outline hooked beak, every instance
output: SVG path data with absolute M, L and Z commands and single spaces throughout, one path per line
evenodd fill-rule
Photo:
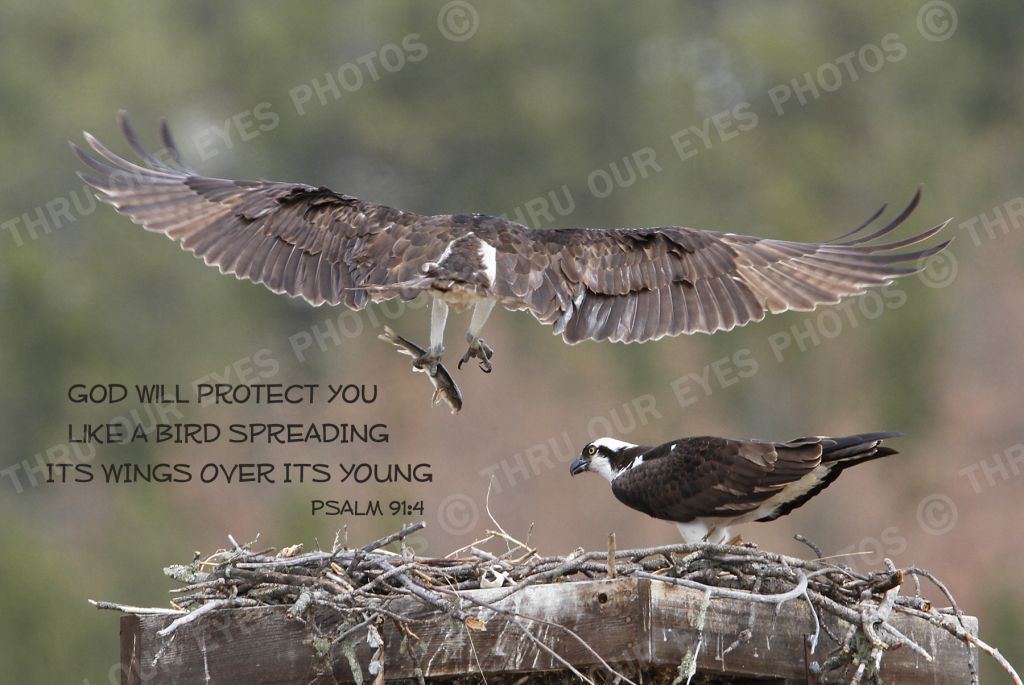
M 574 459 L 574 460 L 570 465 L 570 474 L 574 476 L 580 473 L 587 471 L 590 463 L 589 459 L 581 455 Z

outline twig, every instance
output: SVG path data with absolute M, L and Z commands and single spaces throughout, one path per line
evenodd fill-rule
M 405 575 L 400 574 L 397 576 L 400 581 L 410 592 L 429 604 L 452 616 L 464 624 L 468 617 L 466 614 L 446 600 L 433 596 L 427 591 L 412 581 Z M 390 571 L 394 568 L 386 561 L 379 559 L 375 563 L 386 571 Z
M 526 550 L 530 549 L 527 544 L 519 541 L 502 530 L 497 531 L 487 530 L 486 532 L 491 536 L 500 538 L 512 543 L 518 547 Z
M 823 558 L 823 555 L 821 550 L 815 543 L 810 540 L 799 534 L 794 535 L 794 537 L 797 541 L 801 542 L 808 546 L 815 552 L 816 556 L 819 560 Z
M 502 534 L 507 540 L 510 538 L 494 517 L 489 508 L 489 498 L 494 479 L 493 475 L 488 482 L 488 487 L 485 499 L 485 509 L 488 516 Z
M 359 548 L 358 552 L 368 553 L 385 546 L 425 527 L 425 522 L 421 521 L 383 538 Z
M 614 579 L 617 577 L 615 562 L 616 541 L 614 532 L 609 534 L 608 542 L 607 565 L 607 570 L 609 578 Z
M 567 668 L 579 678 L 590 685 L 594 685 L 593 681 L 587 677 L 552 649 L 541 641 L 518 620 L 518 614 L 500 608 L 492 604 L 468 595 L 458 595 L 463 599 L 501 615 L 516 626 L 525 636 Z M 596 654 L 585 642 L 587 649 Z M 524 617 L 530 620 L 537 620 L 530 617 Z M 442 592 L 451 592 L 443 589 Z M 631 681 L 627 681 L 634 685 Z
M 360 623 L 341 634 L 331 640 L 331 644 L 334 645 L 342 641 L 350 635 L 362 628 L 365 627 L 375 620 L 380 614 L 380 612 L 376 610 L 371 610 L 371 615 Z
M 201 616 L 223 607 L 234 606 L 257 606 L 256 600 L 240 599 L 222 599 L 212 601 L 207 603 L 195 610 L 177 619 L 163 629 L 156 632 L 157 636 L 164 637 L 172 633 L 180 627 L 197 619 Z
M 994 658 L 1012 678 L 1015 685 L 1023 685 L 1021 678 L 1016 671 L 1003 656 L 999 653 L 998 649 L 989 645 L 976 636 L 964 630 L 964 638 Z
M 876 609 L 865 608 L 861 610 L 862 620 L 862 628 L 865 634 L 874 646 L 885 649 L 889 648 L 876 633 L 874 626 L 886 623 L 899 591 L 899 585 L 887 591 L 883 600 Z M 886 557 L 885 562 L 892 572 L 897 572 L 890 560 Z M 926 660 L 931 661 L 930 655 Z
M 986 653 L 993 657 L 1008 674 L 1016 685 L 1024 685 L 1019 675 L 1009 662 L 999 653 L 998 649 L 989 645 L 960 625 L 952 622 L 934 610 L 927 612 L 907 607 L 899 607 L 900 611 L 932 622 L 962 641 L 973 644 Z
M 420 639 L 409 627 L 407 623 L 399 619 L 393 618 L 392 621 L 396 628 L 400 632 L 404 632 L 403 642 L 406 647 L 406 651 L 412 660 L 415 666 L 414 673 L 416 674 L 418 685 L 426 685 L 425 681 L 423 668 L 415 649 L 408 638 Z
M 735 640 L 720 654 L 722 658 L 741 644 L 744 644 L 752 638 L 755 619 L 756 605 L 751 603 L 747 627 L 741 631 Z M 752 592 L 758 593 L 763 579 L 759 577 L 755 579 Z
M 146 615 L 177 615 L 189 613 L 183 610 L 179 610 L 163 608 L 145 608 L 102 601 L 95 601 L 90 599 L 87 601 L 98 609 L 119 611 L 123 613 Z
M 710 591 L 713 596 L 717 596 L 753 602 L 769 603 L 778 605 L 801 596 L 807 591 L 808 578 L 803 572 L 794 569 L 795 573 L 800 577 L 794 588 L 786 593 L 766 595 L 735 591 L 685 580 L 686 579 L 660 576 L 640 571 L 636 572 L 633 576 L 647 578 L 702 591 Z

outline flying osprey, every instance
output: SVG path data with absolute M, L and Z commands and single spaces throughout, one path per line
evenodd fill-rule
M 434 376 L 444 351 L 443 335 L 449 304 L 459 311 L 474 306 L 467 337 L 470 346 L 459 365 L 474 357 L 490 372 L 492 351 L 479 336 L 496 301 L 513 310 L 526 309 L 571 345 L 586 339 L 639 342 L 687 333 L 711 333 L 762 319 L 766 311 L 809 310 L 920 270 L 921 260 L 943 249 L 949 243 L 896 255 L 891 251 L 924 241 L 946 224 L 894 243 L 865 245 L 901 224 L 918 203 L 920 192 L 897 218 L 874 234 L 844 241 L 879 217 L 885 206 L 861 227 L 829 242 L 806 244 L 683 228 L 533 230 L 501 218 L 478 214 L 421 216 L 304 184 L 213 179 L 200 176 L 183 161 L 163 120 L 160 125 L 167 163 L 145 150 L 122 111 L 118 121 L 129 146 L 150 168 L 120 159 L 86 132 L 86 140 L 99 155 L 121 168 L 110 167 L 72 146 L 82 161 L 101 175 L 80 175 L 102 193 L 98 196 L 148 230 L 163 233 L 220 270 L 316 304 L 343 304 L 358 311 L 369 303 L 397 297 L 409 301 L 425 290 L 434 297 L 429 348 L 412 363 Z
M 598 472 L 610 482 L 614 496 L 624 504 L 655 518 L 674 522 L 686 543 L 706 541 L 716 544 L 728 542 L 728 526 L 753 521 L 771 521 L 800 507 L 834 481 L 845 468 L 870 460 L 896 454 L 895 450 L 880 445 L 881 440 L 904 435 L 890 431 L 838 438 L 818 437 L 802 438 L 783 443 L 710 437 L 694 437 L 678 439 L 656 447 L 634 445 L 609 438 L 603 438 L 587 445 L 570 466 L 572 476 L 587 471 Z

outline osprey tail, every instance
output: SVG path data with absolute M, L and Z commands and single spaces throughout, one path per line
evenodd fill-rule
M 784 444 L 800 443 L 814 441 L 819 443 L 822 448 L 820 463 L 807 477 L 806 489 L 798 495 L 795 491 L 792 497 L 778 506 L 775 510 L 756 520 L 764 522 L 773 520 L 798 508 L 827 487 L 847 468 L 871 460 L 899 453 L 892 448 L 880 446 L 881 440 L 896 437 L 901 437 L 905 434 L 894 432 L 878 432 L 838 438 L 819 437 L 796 440 Z
M 897 454 L 897 450 L 881 446 L 881 440 L 905 435 L 897 432 L 877 432 L 838 438 L 827 438 L 821 440 L 823 450 L 821 460 L 823 464 L 834 463 L 843 468 L 874 459 Z

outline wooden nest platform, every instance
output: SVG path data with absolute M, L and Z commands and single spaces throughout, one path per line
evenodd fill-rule
M 148 609 L 96 601 L 98 607 L 126 612 L 120 623 L 123 685 L 204 684 L 276 685 L 346 683 L 374 685 L 395 681 L 504 685 L 579 682 L 640 685 L 654 683 L 977 683 L 977 647 L 1005 660 L 977 638 L 977 620 L 961 613 L 945 587 L 922 568 L 896 569 L 864 575 L 819 559 L 797 559 L 742 546 L 695 544 L 617 551 L 612 537 L 607 551 L 544 557 L 500 531 L 444 558 L 417 558 L 405 546 L 403 537 L 423 527 L 421 523 L 359 548 L 299 553 L 298 549 L 252 551 L 237 544 L 202 561 L 164 571 L 183 584 L 169 609 Z M 935 583 L 949 600 L 949 608 L 935 608 L 921 596 L 920 579 Z M 482 550 L 486 542 L 503 546 L 501 555 Z M 398 552 L 382 549 L 397 542 Z

